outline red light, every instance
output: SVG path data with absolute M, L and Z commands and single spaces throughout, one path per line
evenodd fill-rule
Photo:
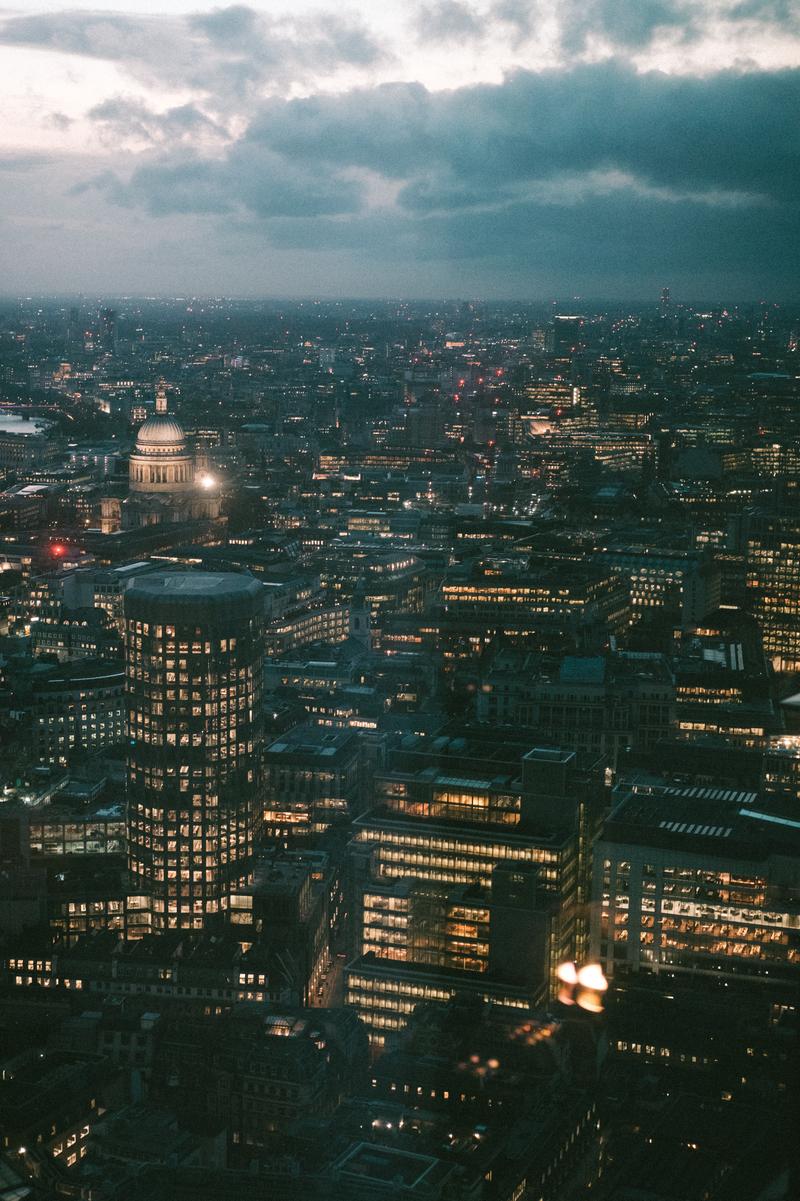
M 66 554 L 67 548 L 63 544 L 57 543 L 50 546 L 51 554 L 55 557 L 62 557 Z

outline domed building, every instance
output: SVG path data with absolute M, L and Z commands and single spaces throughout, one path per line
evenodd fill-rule
M 219 517 L 220 505 L 217 488 L 207 486 L 209 477 L 198 473 L 194 455 L 189 449 L 182 426 L 168 411 L 167 396 L 161 385 L 157 390 L 155 412 L 139 429 L 134 449 L 129 458 L 129 486 L 127 499 L 104 498 L 102 512 L 104 533 L 118 529 L 129 530 L 167 522 L 187 522 L 197 520 L 213 520 Z

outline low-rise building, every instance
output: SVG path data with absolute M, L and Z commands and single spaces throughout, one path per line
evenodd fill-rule
M 353 730 L 332 729 L 308 723 L 287 732 L 266 748 L 264 756 L 264 819 L 267 833 L 284 841 L 324 832 L 335 821 L 348 820 L 359 813 L 361 806 L 361 780 L 358 736 Z

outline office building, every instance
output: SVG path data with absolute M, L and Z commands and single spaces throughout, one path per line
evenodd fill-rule
M 529 726 L 558 746 L 605 754 L 611 767 L 628 747 L 649 748 L 672 732 L 675 720 L 675 683 L 668 663 L 662 655 L 617 653 L 604 656 L 582 656 L 544 657 L 507 649 L 496 654 L 476 695 L 476 710 L 479 720 L 489 725 Z
M 772 985 L 800 980 L 800 845 L 797 822 L 772 813 L 756 793 L 713 787 L 670 785 L 658 780 L 642 779 L 618 786 L 617 799 L 596 846 L 593 890 L 592 947 L 610 978 L 620 973 L 676 974 L 735 980 L 743 978 Z
M 580 762 L 576 753 L 546 747 L 529 750 L 506 773 L 499 762 L 484 762 L 485 775 L 474 770 L 468 745 L 460 739 L 461 774 L 450 771 L 442 760 L 442 738 L 427 756 L 419 755 L 417 764 L 399 754 L 375 774 L 376 806 L 354 822 L 354 886 L 370 898 L 366 883 L 414 880 L 432 890 L 419 896 L 441 896 L 437 904 L 447 906 L 446 893 L 462 886 L 483 889 L 494 899 L 496 886 L 516 879 L 533 881 L 528 907 L 548 914 L 546 944 L 545 991 L 555 983 L 554 968 L 559 962 L 580 957 L 586 950 L 591 849 L 597 828 L 600 794 L 597 762 L 590 756 Z M 481 922 L 473 921 L 475 950 L 470 954 L 467 940 L 461 948 L 464 957 L 478 964 L 489 954 L 487 940 L 480 935 Z M 451 966 L 443 934 L 436 936 L 438 963 Z M 363 947 L 375 951 L 376 939 L 366 939 L 369 925 L 365 916 Z M 521 996 L 531 998 L 530 979 Z M 413 953 L 415 922 L 411 922 L 411 944 Z
M 231 889 L 247 879 L 263 811 L 260 785 L 263 600 L 261 585 L 251 577 L 230 574 L 164 572 L 146 576 L 134 582 L 125 594 L 129 754 L 128 759 L 128 863 L 135 883 L 152 896 L 155 928 L 201 928 L 206 918 L 227 908 Z
M 696 551 L 677 551 L 673 549 L 640 545 L 609 545 L 596 548 L 596 560 L 606 568 L 621 575 L 628 582 L 633 620 L 641 620 L 659 610 L 685 626 L 698 623 L 720 604 L 720 571 L 709 554 Z
M 122 662 L 85 660 L 72 665 L 64 665 L 52 671 L 39 673 L 33 681 L 32 712 L 34 753 L 38 761 L 47 764 L 65 765 L 76 752 L 92 752 L 121 743 L 125 735 L 124 674 Z
M 460 617 L 480 616 L 483 622 L 516 614 L 523 618 L 542 617 L 547 622 L 566 620 L 576 631 L 596 627 L 613 634 L 626 630 L 631 619 L 627 591 L 613 572 L 578 563 L 570 563 L 547 568 L 538 572 L 501 573 L 486 567 L 476 567 L 468 573 L 445 579 L 440 593 L 445 611 Z
M 359 744 L 357 735 L 351 730 L 332 730 L 320 725 L 305 724 L 289 731 L 267 747 L 264 758 L 264 816 L 266 831 L 280 842 L 321 834 L 335 822 L 346 822 L 360 812 L 361 784 Z
M 800 668 L 800 527 L 795 516 L 752 514 L 745 520 L 743 533 L 747 595 L 752 610 L 762 628 L 765 654 L 777 671 L 794 671 Z
M 499 864 L 493 869 L 491 890 L 475 885 L 452 888 L 442 884 L 405 879 L 365 885 L 361 905 L 363 916 L 359 958 L 349 965 L 347 975 L 347 1000 L 355 1006 L 376 1045 L 383 1045 L 387 1032 L 402 1030 L 419 997 L 447 997 L 462 992 L 514 1011 L 545 1001 L 556 964 L 552 961 L 554 939 L 558 933 L 559 903 L 542 881 L 540 871 L 531 865 Z
M 57 434 L 51 422 L 24 414 L 4 413 L 0 418 L 0 470 L 25 471 L 51 463 L 56 460 L 63 447 L 63 441 Z

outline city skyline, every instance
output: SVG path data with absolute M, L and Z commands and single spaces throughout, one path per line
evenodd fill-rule
M 0 305 L 0 1178 L 37 1201 L 89 1192 L 96 1201 L 227 1201 L 372 1201 L 398 1190 L 410 1201 L 597 1199 L 757 1201 L 798 1196 L 794 1126 L 800 961 L 800 324 L 797 305 L 707 306 L 684 303 L 666 283 L 654 303 L 613 306 L 447 303 L 18 300 Z
M 800 1192 L 800 796 L 800 1 L 769 0 L 13 0 L 0 10 L 0 826 L 0 1201 L 513 1201 L 794 1201 Z
M 682 3 L 542 6 L 450 0 L 331 9 L 322 4 L 211 5 L 200 0 L 165 3 L 156 16 L 142 0 L 115 0 L 100 7 L 37 2 L 0 17 L 0 58 L 7 121 L 0 141 L 4 290 L 17 293 L 192 294 L 283 297 L 474 296 L 511 299 L 575 294 L 636 301 L 655 296 L 666 282 L 677 297 L 739 301 L 794 298 L 797 269 L 797 94 L 800 89 L 800 24 L 790 5 L 717 3 L 694 12 Z

